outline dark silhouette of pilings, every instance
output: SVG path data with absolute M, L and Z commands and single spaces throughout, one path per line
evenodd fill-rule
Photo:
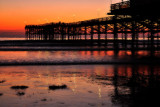
M 138 48 L 139 45 L 143 45 L 145 47 L 151 48 L 156 47 L 154 46 L 159 47 L 159 35 L 160 31 L 159 18 L 155 19 L 143 18 L 134 18 L 129 16 L 124 18 L 123 16 L 116 16 L 112 17 L 108 17 L 90 20 L 73 23 L 53 23 L 41 25 L 28 25 L 25 27 L 26 35 L 26 39 L 29 40 L 57 40 L 61 41 L 72 40 L 79 40 L 83 41 L 86 40 L 90 40 L 92 44 L 94 41 L 98 41 L 98 44 L 101 44 L 102 39 L 105 43 L 106 45 L 107 41 L 109 41 L 113 43 L 116 49 L 117 47 L 118 49 L 118 44 L 121 43 L 125 46 L 127 46 L 127 44 L 132 44 L 132 48 Z M 106 35 L 102 38 L 102 34 Z M 148 32 L 148 38 L 147 35 L 146 35 Z M 113 35 L 113 38 L 110 37 Z

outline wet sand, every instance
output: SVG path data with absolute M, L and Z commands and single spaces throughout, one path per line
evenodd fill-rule
M 6 79 L 8 82 L 5 83 L 0 85 L 0 92 L 1 92 L 5 93 L 0 98 L 1 107 L 11 106 L 18 107 L 22 105 L 26 106 L 35 107 L 39 107 L 37 106 L 44 107 L 42 106 L 49 107 L 53 106 L 60 107 L 64 106 L 67 107 L 76 107 L 74 106 L 80 107 L 85 106 L 83 107 L 102 106 L 106 106 L 106 105 L 110 106 L 113 104 L 108 96 L 111 93 L 113 88 L 111 86 L 105 87 L 101 86 L 96 83 L 92 82 L 86 74 L 87 74 L 91 75 L 88 70 L 91 67 L 84 67 L 86 68 L 81 71 L 81 67 L 78 66 L 71 68 L 72 66 L 69 67 L 65 66 L 41 66 L 29 67 L 31 66 L 26 67 L 22 66 L 23 67 L 15 67 L 9 66 L 11 67 L 0 67 L 1 72 L 0 76 Z M 51 85 L 60 85 L 62 84 L 66 84 L 68 88 L 64 89 L 50 90 L 49 87 Z M 29 86 L 28 87 L 27 89 L 15 88 L 9 88 L 13 86 L 17 86 L 19 85 Z M 87 70 L 86 72 L 82 71 L 84 70 Z M 104 94 L 107 93 L 109 94 Z
M 1 66 L 0 69 L 0 80 L 6 80 L 6 82 L 0 84 L 0 93 L 2 93 L 0 97 L 0 101 L 1 107 L 12 107 L 10 106 L 18 107 L 22 106 L 33 107 L 52 107 L 53 105 L 57 107 L 107 107 L 128 107 L 149 106 L 158 106 L 159 102 L 156 97 L 160 95 L 157 91 L 160 89 L 159 85 L 160 81 L 156 78 L 160 76 L 159 72 L 160 68 L 159 66 L 147 66 L 141 65 L 137 66 L 123 65 L 77 65 L 75 66 L 15 66 L 9 66 L 5 67 Z M 54 90 L 50 90 L 48 86 L 62 86 L 65 84 L 68 88 L 61 89 L 61 88 Z M 10 88 L 15 87 L 17 88 Z

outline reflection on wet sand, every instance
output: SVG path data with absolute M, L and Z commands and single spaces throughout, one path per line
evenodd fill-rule
M 152 106 L 159 103 L 158 99 L 156 97 L 160 95 L 160 78 L 159 80 L 160 75 L 159 70 L 160 72 L 160 66 L 144 65 L 85 65 L 77 66 L 20 66 L 14 67 L 10 66 L 6 67 L 0 67 L 0 80 L 6 80 L 6 82 L 0 84 L 0 93 L 4 93 L 0 95 L 0 103 L 2 107 L 7 106 L 18 106 L 22 105 L 34 107 L 32 106 L 44 106 L 49 107 L 53 105 L 58 106 L 64 106 L 68 107 L 73 106 L 77 106 L 81 107 L 82 106 L 88 107 L 93 106 L 99 107 L 108 106 L 117 107 L 128 106 L 130 107 L 147 106 L 151 105 Z M 53 88 L 58 88 L 54 90 L 48 90 L 50 86 L 54 86 Z M 10 88 L 11 87 L 16 87 L 16 89 Z M 21 88 L 25 86 L 26 88 Z
M 151 66 L 145 68 L 141 67 L 138 68 L 138 67 L 133 66 L 131 70 L 132 75 L 130 76 L 132 77 L 128 77 L 126 73 L 126 76 L 119 76 L 118 72 L 116 70 L 115 72 L 114 81 L 114 85 L 113 83 L 115 90 L 114 88 L 114 93 L 112 97 L 113 98 L 112 101 L 117 104 L 120 105 L 125 105 L 133 107 L 148 107 L 160 105 L 159 103 L 159 99 L 156 98 L 158 98 L 160 94 L 159 89 L 160 91 L 160 81 L 159 77 L 160 77 L 159 69 L 160 71 L 159 67 Z

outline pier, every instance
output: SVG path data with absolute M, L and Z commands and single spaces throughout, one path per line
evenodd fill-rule
M 146 4 L 144 0 L 136 1 L 138 0 L 132 0 L 124 1 L 122 0 L 122 2 L 114 4 L 111 4 L 111 9 L 110 13 L 107 14 L 111 16 L 106 17 L 88 20 L 70 23 L 65 23 L 61 22 L 55 23 L 48 23 L 40 25 L 26 25 L 25 27 L 26 39 L 34 41 L 34 40 L 39 41 L 51 41 L 55 43 L 67 43 L 65 42 L 73 43 L 73 45 L 80 44 L 91 45 L 106 46 L 113 45 L 111 46 L 115 48 L 113 49 L 128 48 L 137 49 L 141 48 L 150 49 L 159 49 L 160 45 L 160 17 L 159 13 L 155 14 L 153 14 L 156 9 L 158 9 L 158 6 L 157 8 L 151 8 L 155 10 L 152 10 L 148 11 L 147 9 L 148 5 L 152 7 L 157 3 L 159 3 L 159 1 L 155 2 L 157 0 L 153 0 L 153 4 Z M 142 10 L 142 2 L 144 2 L 145 8 L 144 6 Z M 147 1 L 151 1 L 151 0 L 147 0 Z

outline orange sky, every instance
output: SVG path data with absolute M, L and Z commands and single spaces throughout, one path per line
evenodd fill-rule
M 85 20 L 90 19 L 101 17 L 105 17 L 107 16 L 106 13 L 109 12 L 110 4 L 112 3 L 119 2 L 122 0 L 0 0 L 0 15 L 1 13 L 0 22 L 0 31 L 5 30 L 16 30 L 23 31 L 26 24 L 41 24 L 51 22 L 56 22 L 60 21 L 65 22 L 69 22 Z

